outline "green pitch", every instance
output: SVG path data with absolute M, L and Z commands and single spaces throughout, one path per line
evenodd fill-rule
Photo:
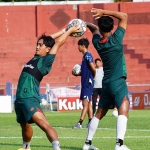
M 61 146 L 61 150 L 81 150 L 84 143 L 87 129 L 86 128 L 80 129 L 71 129 L 77 122 L 80 116 L 80 112 L 46 112 L 45 114 L 51 125 L 55 127 L 58 133 Z M 141 110 L 139 111 L 130 111 L 130 117 L 128 123 L 128 127 L 125 138 L 125 144 L 132 150 L 150 150 L 150 110 Z M 20 126 L 16 122 L 15 117 L 15 113 L 10 114 L 0 114 L 0 150 L 16 150 L 21 147 L 22 142 L 21 135 L 21 130 Z M 112 110 L 110 110 L 104 119 L 100 123 L 96 133 L 93 140 L 93 144 L 102 150 L 114 150 L 115 142 L 115 132 L 116 118 L 111 116 Z M 52 147 L 45 135 L 34 123 L 33 126 L 34 133 L 33 138 L 31 142 L 31 150 L 52 150 Z M 84 126 L 87 122 L 87 117 L 83 123 Z

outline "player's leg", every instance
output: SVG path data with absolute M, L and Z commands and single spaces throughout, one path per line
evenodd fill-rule
M 88 116 L 89 120 L 88 125 L 91 120 L 93 116 L 93 111 L 91 101 L 88 103 Z
M 106 114 L 108 110 L 109 106 L 106 104 L 109 103 L 110 99 L 108 98 L 106 97 L 108 96 L 103 95 L 102 94 L 98 105 L 98 109 L 95 115 L 92 119 L 88 127 L 88 131 L 87 133 L 86 140 L 83 146 L 83 150 L 87 150 L 91 148 L 92 149 L 96 150 L 99 148 L 93 147 L 92 142 L 93 137 L 95 133 L 99 123 L 101 120 Z
M 88 105 L 89 101 L 88 99 L 83 99 L 82 102 L 83 109 L 82 109 L 80 118 L 78 122 L 74 127 L 75 128 L 82 128 L 82 123 L 88 111 L 88 107 L 89 103 Z
M 20 125 L 22 130 L 22 140 L 23 138 L 22 148 L 18 149 L 21 150 L 30 150 L 30 143 L 33 131 L 32 130 L 31 126 L 27 123 L 24 122 L 27 122 L 25 116 L 23 112 L 24 108 L 24 105 L 22 101 L 20 101 L 16 100 L 15 103 L 15 111 L 17 119 L 17 122 L 21 124 Z
M 96 88 L 93 88 L 92 98 L 92 102 L 93 116 L 94 116 L 96 109 L 96 105 L 98 94 L 98 93 Z
M 129 148 L 128 148 L 124 145 L 123 144 L 126 131 L 127 127 L 128 116 L 129 106 L 129 101 L 125 99 L 124 99 L 123 103 L 121 105 L 118 109 L 118 114 L 119 114 L 118 116 L 116 128 L 116 138 L 117 140 L 115 150 L 123 150 L 121 149 L 125 150 L 129 150 Z
M 20 123 L 20 124 L 22 131 L 23 142 L 22 147 L 24 149 L 30 150 L 30 143 L 33 133 L 33 131 L 31 125 L 27 123 Z
M 123 144 L 126 131 L 127 127 L 128 116 L 129 106 L 129 101 L 125 100 L 122 104 L 118 109 L 118 114 L 119 114 L 118 116 L 116 128 L 116 140 L 117 138 L 116 142 L 117 141 L 116 143 L 115 150 L 130 150 L 129 148 L 124 145 Z
M 82 86 L 80 97 L 80 100 L 82 100 L 82 104 L 83 108 L 81 112 L 80 120 L 78 122 L 74 127 L 75 128 L 81 128 L 82 127 L 82 123 L 87 113 L 91 113 L 89 116 L 90 117 L 91 117 L 90 119 L 89 117 L 89 122 L 92 118 L 92 114 L 91 110 L 92 112 L 92 108 L 90 104 L 89 103 L 91 100 L 92 93 L 93 87 L 91 85 L 87 85 L 89 86 L 83 88 Z M 87 112 L 89 111 L 89 106 L 91 108 L 90 111 L 91 112 Z
M 46 119 L 44 115 L 43 114 L 43 113 L 37 111 L 32 117 L 33 122 L 37 124 L 45 133 L 49 141 L 51 142 L 54 149 L 55 150 L 60 150 L 60 145 L 58 140 L 58 136 L 56 131 L 49 123 Z
M 124 145 L 123 144 L 126 131 L 127 127 L 128 116 L 129 108 L 129 102 L 128 91 L 125 79 L 122 78 L 117 81 L 116 80 L 114 85 L 113 83 L 113 87 L 116 87 L 114 91 L 117 93 L 116 96 L 115 100 L 117 109 L 118 109 L 118 116 L 116 128 L 116 141 L 117 141 L 116 143 L 115 150 L 129 150 L 129 148 L 128 148 Z M 117 92 L 118 91 L 120 92 Z
M 85 143 L 83 146 L 83 150 L 88 150 L 92 149 L 94 150 L 98 150 L 98 148 L 94 147 L 92 144 L 92 140 L 95 133 L 99 124 L 99 123 L 101 120 L 106 114 L 108 110 L 109 109 L 105 109 L 99 108 L 98 109 L 95 115 L 92 119 L 90 123 L 89 122 L 88 130 Z

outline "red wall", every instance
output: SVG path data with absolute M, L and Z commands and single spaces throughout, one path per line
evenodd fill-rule
M 150 69 L 150 26 L 150 2 L 138 3 L 129 3 L 122 3 L 96 4 L 81 4 L 76 7 L 73 5 L 54 5 L 22 6 L 1 6 L 0 9 L 0 84 L 5 84 L 6 81 L 17 83 L 20 73 L 24 64 L 34 55 L 36 42 L 37 37 L 41 35 L 43 32 L 47 32 L 48 35 L 64 28 L 65 28 L 70 20 L 76 18 L 80 18 L 86 21 L 96 23 L 92 16 L 92 14 L 90 11 L 92 7 L 98 8 L 118 11 L 122 11 L 128 13 L 128 26 L 124 42 L 124 46 L 125 56 L 127 61 L 128 79 L 127 81 L 131 84 L 143 83 L 150 83 L 150 77 L 149 79 Z M 43 79 L 42 84 L 45 84 L 47 81 L 52 86 L 56 86 L 75 85 L 80 83 L 80 77 L 74 77 L 71 75 L 71 71 L 74 64 L 82 62 L 81 61 L 82 54 L 78 52 L 77 45 L 78 38 L 69 37 L 67 41 L 61 48 L 58 54 L 54 63 L 52 71 Z M 93 53 L 94 58 L 99 57 L 91 44 L 88 50 Z M 150 89 L 150 87 L 130 87 L 130 90 L 137 90 Z M 91 39 L 92 35 L 88 29 L 87 30 L 83 37 L 88 37 L 91 43 Z M 115 18 L 115 25 L 117 25 L 117 21 Z

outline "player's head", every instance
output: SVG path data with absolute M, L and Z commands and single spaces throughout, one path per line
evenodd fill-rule
M 79 40 L 78 43 L 78 48 L 80 52 L 82 52 L 87 51 L 89 44 L 89 42 L 87 38 L 83 38 Z
M 51 36 L 47 36 L 44 34 L 40 37 L 39 38 L 37 42 L 36 51 L 36 55 L 43 56 L 44 56 L 49 53 L 50 49 L 54 46 L 55 42 L 55 41 Z
M 99 18 L 98 21 L 98 25 L 101 35 L 102 33 L 111 32 L 112 29 L 113 31 L 114 24 L 114 20 L 109 16 L 103 16 Z
M 102 60 L 100 58 L 96 58 L 95 61 L 96 68 L 98 68 L 102 67 Z

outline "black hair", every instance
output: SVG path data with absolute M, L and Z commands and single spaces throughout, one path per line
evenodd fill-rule
M 98 25 L 99 29 L 103 32 L 110 32 L 113 28 L 114 24 L 114 20 L 109 16 L 103 16 L 99 18 L 98 21 Z
M 52 48 L 54 46 L 55 42 L 55 40 L 50 36 L 46 36 L 44 33 L 43 35 L 39 37 L 37 42 L 42 39 L 43 39 L 43 44 L 45 44 L 45 46 Z
M 87 38 L 83 38 L 78 41 L 78 45 L 82 45 L 83 46 L 84 45 L 87 49 L 89 45 L 89 42 Z
M 97 61 L 101 61 L 101 59 L 100 58 L 96 58 L 95 60 L 95 64 Z

